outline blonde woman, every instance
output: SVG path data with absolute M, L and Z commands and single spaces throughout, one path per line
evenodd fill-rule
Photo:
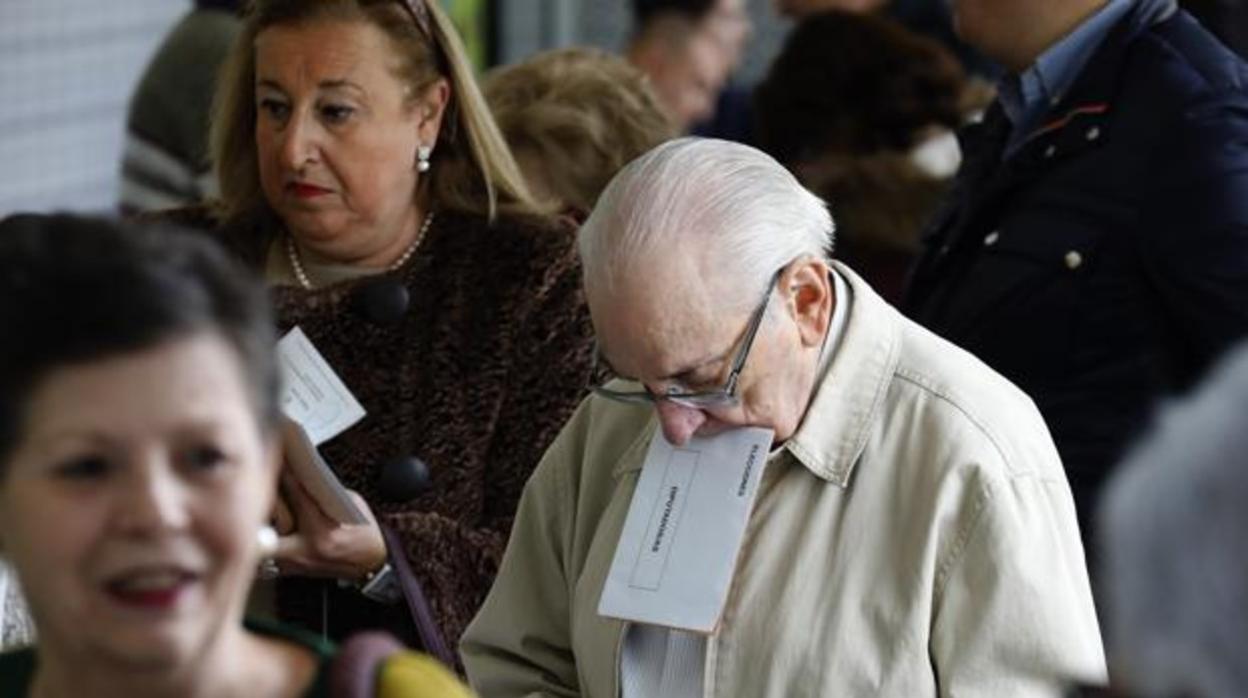
M 279 616 L 336 638 L 357 629 L 383 627 L 451 662 L 454 645 L 493 581 L 522 485 L 585 388 L 590 370 L 591 332 L 579 286 L 579 270 L 571 237 L 536 205 L 470 74 L 461 43 L 436 2 L 420 0 L 255 0 L 221 79 L 212 142 L 222 190 L 219 235 L 237 255 L 265 274 L 272 285 L 281 330 L 298 327 L 366 410 L 364 420 L 323 444 L 321 452 L 376 520 L 363 525 L 339 525 L 322 513 L 297 483 L 286 480 L 281 508 L 294 514 L 275 559 L 280 575 L 276 597 Z
M 570 48 L 540 53 L 522 62 L 494 70 L 484 79 L 484 95 L 533 192 L 578 217 L 587 216 L 610 179 L 627 163 L 675 135 L 675 128 L 664 112 L 645 75 L 618 56 L 593 48 Z

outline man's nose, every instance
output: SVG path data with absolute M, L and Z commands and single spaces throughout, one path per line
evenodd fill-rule
M 683 446 L 706 420 L 707 416 L 703 410 L 676 404 L 669 401 L 659 400 L 655 405 L 664 434 L 668 441 L 675 446 Z

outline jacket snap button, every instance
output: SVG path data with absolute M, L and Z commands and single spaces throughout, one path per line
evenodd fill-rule
M 1044 152 L 1044 156 L 1046 159 L 1050 159 L 1056 155 L 1057 149 L 1056 145 L 1049 145 Z
M 1072 250 L 1066 253 L 1064 260 L 1067 267 L 1072 270 L 1079 268 L 1083 262 L 1083 256 L 1077 251 Z
M 1099 127 L 1093 126 L 1087 130 L 1086 134 L 1085 134 L 1088 141 L 1094 141 L 1098 139 L 1101 133 Z
M 983 243 L 986 246 L 990 246 L 995 244 L 999 239 L 999 232 L 994 231 L 985 236 Z

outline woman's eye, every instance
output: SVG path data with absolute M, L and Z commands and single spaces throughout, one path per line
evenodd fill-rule
M 321 107 L 320 111 L 323 117 L 328 123 L 335 124 L 343 123 L 352 117 L 355 112 L 355 108 L 344 105 L 332 105 L 326 105 Z
M 184 457 L 185 464 L 196 469 L 212 469 L 226 462 L 226 455 L 222 450 L 214 446 L 208 445 L 194 447 L 188 450 Z
M 284 121 L 287 117 L 289 113 L 289 106 L 282 101 L 274 98 L 261 98 L 258 103 L 258 107 L 260 111 L 272 118 L 279 121 Z
M 90 455 L 70 459 L 55 468 L 55 472 L 58 476 L 69 479 L 81 480 L 96 479 L 107 475 L 112 466 L 104 456 Z

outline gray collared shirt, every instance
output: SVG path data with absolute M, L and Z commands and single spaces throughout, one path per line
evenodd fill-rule
M 1127 12 L 1134 0 L 1109 0 L 1103 7 L 1039 56 L 1027 70 L 1020 74 L 1007 74 L 998 84 L 999 100 L 1013 127 L 1004 155 L 1005 159 L 1012 157 L 1023 145 L 1049 110 L 1057 105 L 1112 29 Z

